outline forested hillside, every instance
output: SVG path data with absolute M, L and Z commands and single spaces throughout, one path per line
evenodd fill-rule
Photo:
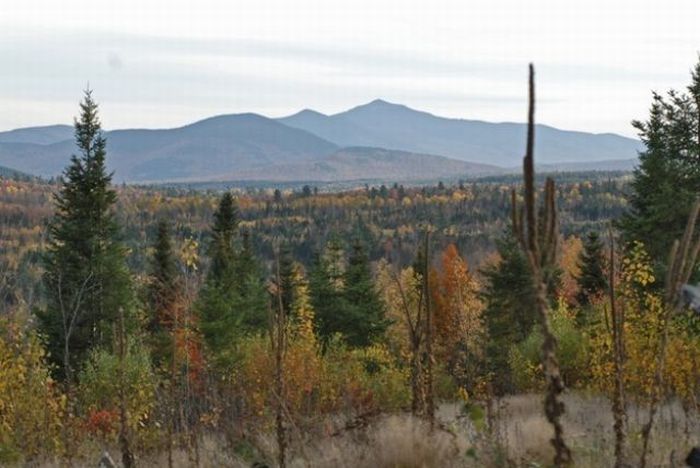
M 322 193 L 309 186 L 281 191 L 273 189 L 233 189 L 240 214 L 240 226 L 247 234 L 256 254 L 269 270 L 274 257 L 274 246 L 283 241 L 296 259 L 308 267 L 330 239 L 338 238 L 347 249 L 355 240 L 363 243 L 372 262 L 384 258 L 404 266 L 410 264 L 426 227 L 431 228 L 437 249 L 453 243 L 471 264 L 478 265 L 495 250 L 497 239 L 507 233 L 511 189 L 519 185 L 515 176 L 457 184 L 406 188 L 401 185 L 363 187 L 349 191 Z M 203 263 L 207 261 L 203 250 L 210 240 L 209 226 L 221 192 L 172 188 L 119 186 L 116 218 L 122 227 L 122 236 L 128 248 L 128 263 L 136 273 L 146 274 L 148 269 L 149 242 L 154 238 L 159 220 L 166 219 L 170 222 L 173 241 L 178 248 L 186 242 L 198 242 Z M 21 290 L 37 286 L 37 278 L 26 277 L 38 266 L 46 228 L 53 213 L 52 196 L 59 186 L 36 180 L 4 178 L 0 185 L 0 222 L 4 226 L 0 236 L 0 252 L 5 263 L 14 267 L 4 270 L 17 278 Z M 562 233 L 567 238 L 580 238 L 591 230 L 604 231 L 609 221 L 618 217 L 626 210 L 630 176 L 624 174 L 594 172 L 562 175 L 558 201 L 562 214 Z

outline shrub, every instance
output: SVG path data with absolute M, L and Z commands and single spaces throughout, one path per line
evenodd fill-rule
M 589 344 L 587 335 L 577 327 L 575 314 L 569 310 L 564 301 L 559 301 L 557 307 L 551 311 L 550 317 L 552 330 L 558 342 L 557 355 L 563 380 L 568 387 L 574 387 L 582 385 L 588 376 Z M 541 390 L 545 384 L 541 364 L 541 350 L 543 338 L 540 329 L 536 326 L 525 340 L 518 345 L 511 347 L 509 354 L 509 363 L 516 385 L 522 391 Z
M 120 367 L 119 357 L 110 351 L 103 349 L 94 349 L 79 376 L 78 398 L 86 418 L 86 426 L 95 436 L 109 439 L 115 436 L 118 428 L 118 412 L 120 403 L 119 396 L 122 388 L 126 397 L 126 405 L 129 428 L 138 433 L 149 427 L 148 422 L 155 404 L 155 394 L 157 383 L 148 351 L 141 343 L 135 340 L 129 340 L 124 360 L 123 379 L 119 378 Z
M 0 464 L 9 463 L 20 463 L 56 453 L 61 450 L 61 420 L 66 401 L 64 396 L 59 392 L 46 364 L 46 355 L 35 333 L 24 331 L 15 323 L 3 319 L 0 323 Z

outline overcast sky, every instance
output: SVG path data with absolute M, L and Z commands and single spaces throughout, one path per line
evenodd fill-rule
M 393 0 L 92 0 L 0 1 L 0 130 L 24 126 L 72 122 L 82 90 L 88 82 L 100 104 L 105 128 L 178 126 L 208 116 L 225 113 L 253 112 L 280 117 L 308 107 L 330 114 L 379 98 L 445 116 L 496 121 L 523 121 L 525 116 L 526 68 L 529 61 L 536 63 L 539 104 L 537 121 L 561 128 L 635 135 L 629 120 L 646 117 L 651 91 L 685 87 L 700 48 L 700 0 Z

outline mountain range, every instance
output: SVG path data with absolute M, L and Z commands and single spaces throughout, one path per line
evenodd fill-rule
M 216 116 L 177 128 L 152 130 L 132 129 L 106 131 L 109 169 L 115 171 L 114 180 L 118 182 L 212 181 L 258 180 L 263 181 L 326 181 L 371 180 L 403 181 L 470 177 L 508 172 L 519 168 L 524 146 L 526 126 L 520 123 L 497 123 L 439 117 L 401 105 L 377 100 L 331 116 L 308 109 L 287 117 L 275 119 L 251 113 Z M 558 170 L 579 170 L 611 167 L 629 169 L 635 164 L 637 153 L 642 147 L 639 141 L 613 134 L 596 134 L 561 130 L 544 125 L 537 125 L 536 157 L 540 165 Z M 59 175 L 76 149 L 71 125 L 55 125 L 17 129 L 0 133 L 0 165 L 27 173 L 46 177 Z

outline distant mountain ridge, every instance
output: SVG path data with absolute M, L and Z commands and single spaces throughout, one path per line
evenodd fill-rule
M 74 127 L 69 125 L 51 125 L 35 127 L 21 128 L 4 132 L 0 132 L 0 143 L 30 143 L 46 145 L 63 141 L 68 140 L 73 138 Z
M 509 167 L 517 164 L 521 161 L 526 133 L 526 125 L 519 123 L 499 123 L 438 117 L 426 112 L 415 110 L 403 105 L 390 103 L 379 99 L 338 114 L 328 116 L 308 109 L 278 120 L 290 126 L 306 130 L 341 146 L 373 146 L 420 153 L 435 154 L 457 159 Z M 542 164 L 623 159 L 633 159 L 642 148 L 640 141 L 609 133 L 599 134 L 561 130 L 545 125 L 537 125 L 537 160 Z
M 292 163 L 305 161 L 327 155 L 337 150 L 337 146 L 305 131 L 292 128 L 257 114 L 236 114 L 213 117 L 178 128 L 163 130 L 129 129 L 106 132 L 109 169 L 115 171 L 115 180 L 132 182 L 185 179 L 198 180 L 208 180 L 220 174 L 270 165 L 283 161 Z M 58 175 L 68 163 L 69 157 L 75 150 L 73 139 L 47 145 L 32 143 L 0 143 L 0 164 L 41 176 Z
M 106 131 L 109 169 L 115 171 L 114 180 L 118 182 L 134 182 L 236 180 L 319 180 L 338 181 L 364 179 L 401 180 L 425 180 L 433 178 L 463 178 L 510 171 L 502 168 L 520 167 L 525 137 L 525 125 L 516 123 L 495 123 L 439 117 L 401 105 L 377 100 L 331 116 L 307 109 L 288 117 L 274 119 L 251 113 L 220 115 L 172 129 L 130 129 Z M 631 165 L 642 145 L 639 141 L 616 135 L 565 131 L 538 124 L 536 145 L 538 163 L 567 170 L 606 161 L 620 167 Z M 66 124 L 18 129 L 0 133 L 0 165 L 33 175 L 54 176 L 61 173 L 75 149 L 72 127 Z

